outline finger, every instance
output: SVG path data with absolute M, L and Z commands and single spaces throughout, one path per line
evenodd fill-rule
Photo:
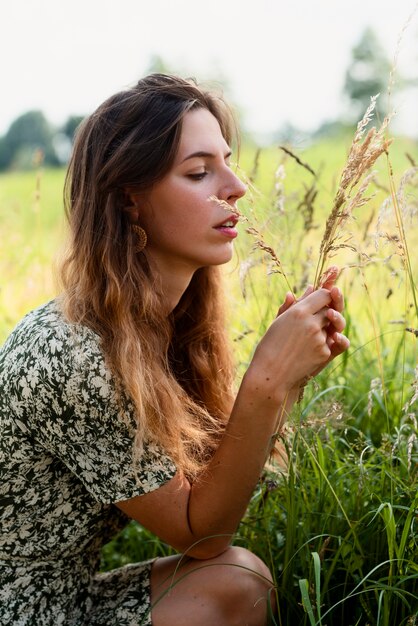
M 331 266 L 322 274 L 320 281 L 320 288 L 331 289 L 334 285 L 337 279 L 340 271 L 337 266 Z
M 280 315 L 290 308 L 290 306 L 296 302 L 296 300 L 294 296 L 291 292 L 287 292 L 286 294 L 284 303 L 279 307 L 276 317 Z
M 341 332 L 343 331 L 346 325 L 346 321 L 344 317 L 337 311 L 332 308 L 327 308 L 326 313 L 327 318 L 331 323 L 334 331 Z
M 305 298 L 312 293 L 313 293 L 314 289 L 313 285 L 309 284 L 311 285 L 308 285 L 305 291 L 301 297 L 297 300 L 299 301 L 303 300 Z
M 344 298 L 342 293 L 340 289 L 339 288 L 334 286 L 330 290 L 332 301 L 330 305 L 330 306 L 337 311 L 341 312 L 344 308 Z
M 331 351 L 331 358 L 338 356 L 347 350 L 350 346 L 350 342 L 348 338 L 344 335 L 337 332 L 333 334 L 332 339 L 334 340 L 334 344 L 330 347 Z
M 331 323 L 328 316 L 328 308 L 325 307 L 325 308 L 313 315 L 315 316 L 312 317 L 316 318 L 321 329 L 327 331 L 326 334 L 329 334 L 328 330 L 331 325 Z
M 302 300 L 295 305 L 301 309 L 305 309 L 309 314 L 315 314 L 325 307 L 329 306 L 331 300 L 331 296 L 329 290 L 321 288 L 308 295 Z
M 338 333 L 334 333 L 333 338 L 329 337 L 327 340 L 327 344 L 330 351 L 330 355 L 326 363 L 323 364 L 313 372 L 312 371 L 312 376 L 316 376 L 320 372 L 334 359 L 346 351 L 350 346 L 350 342 L 346 336 Z

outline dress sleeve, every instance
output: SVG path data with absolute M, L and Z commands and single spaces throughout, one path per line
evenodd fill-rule
M 133 454 L 134 426 L 134 407 L 126 397 L 118 397 L 110 370 L 106 366 L 98 337 L 85 327 L 62 324 L 46 325 L 24 332 L 9 353 L 8 388 L 12 411 L 18 428 L 25 431 L 52 455 L 59 458 L 71 472 L 75 474 L 98 502 L 111 503 L 147 493 L 159 487 L 174 476 L 176 467 L 165 451 L 157 443 L 145 442 L 143 452 L 135 463 Z

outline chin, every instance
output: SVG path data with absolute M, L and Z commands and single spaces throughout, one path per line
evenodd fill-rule
M 231 261 L 233 255 L 231 251 L 231 253 L 227 255 L 219 255 L 206 264 L 208 266 L 218 266 L 223 265 Z
M 214 251 L 210 254 L 202 255 L 199 259 L 195 256 L 193 260 L 190 256 L 189 259 L 196 269 L 203 267 L 217 266 L 222 265 L 228 263 L 233 258 L 234 249 L 231 244 L 226 247 L 222 248 L 224 249 Z
M 215 265 L 220 265 L 228 263 L 232 259 L 234 251 L 234 247 L 232 242 L 226 246 L 222 251 L 218 251 L 218 254 L 214 255 L 214 259 L 212 263 L 210 264 Z

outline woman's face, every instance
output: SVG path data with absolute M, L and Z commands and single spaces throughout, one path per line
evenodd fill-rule
M 148 240 L 145 252 L 162 272 L 167 271 L 171 274 L 177 270 L 193 272 L 203 266 L 223 264 L 231 259 L 234 239 L 238 234 L 236 228 L 237 218 L 233 211 L 237 200 L 244 195 L 246 187 L 234 174 L 229 165 L 230 149 L 223 136 L 217 119 L 206 109 L 198 108 L 187 113 L 184 118 L 178 152 L 170 171 L 148 191 L 134 196 L 139 210 L 139 223 L 147 232 Z M 210 198 L 215 196 L 231 206 L 231 212 Z

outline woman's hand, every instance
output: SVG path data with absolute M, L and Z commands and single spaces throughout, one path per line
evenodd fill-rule
M 341 291 L 334 285 L 339 272 L 337 267 L 333 266 L 328 271 L 322 287 L 315 291 L 310 285 L 298 301 L 290 292 L 286 294 L 285 300 L 279 309 L 277 317 L 259 344 L 250 367 L 261 373 L 261 388 L 266 389 L 265 382 L 280 382 L 280 389 L 284 383 L 287 390 L 298 388 L 304 378 L 314 376 L 332 360 L 349 347 L 349 341 L 342 333 L 346 324 L 343 315 L 344 301 Z
M 258 345 L 247 373 L 255 383 L 255 391 L 267 392 L 267 397 L 272 396 L 272 401 L 282 399 L 303 377 L 310 376 L 330 358 L 331 352 L 328 343 L 327 327 L 330 323 L 328 309 L 332 300 L 330 293 L 327 289 L 320 289 L 314 292 L 309 293 L 302 299 L 296 302 L 280 313 L 271 325 Z
M 328 338 L 328 342 L 331 352 L 330 358 L 323 366 L 313 373 L 315 377 L 327 364 L 337 356 L 341 354 L 349 348 L 350 343 L 347 337 L 342 334 L 346 324 L 344 317 L 341 314 L 344 308 L 344 299 L 340 290 L 335 286 L 335 282 L 339 274 L 339 269 L 335 266 L 331 266 L 325 274 L 325 279 L 322 286 L 330 290 L 332 301 L 328 315 L 331 323 L 327 329 Z
M 346 324 L 344 317 L 341 314 L 344 308 L 344 299 L 342 293 L 339 288 L 335 286 L 335 282 L 339 274 L 339 269 L 335 266 L 331 266 L 325 274 L 325 279 L 321 286 L 330 291 L 331 301 L 328 309 L 327 316 L 329 320 L 329 324 L 326 328 L 327 336 L 327 343 L 331 353 L 328 360 L 311 374 L 313 376 L 317 375 L 328 363 L 348 349 L 350 345 L 348 338 L 342 334 Z M 302 300 L 314 291 L 313 286 L 309 285 L 303 295 L 297 300 L 291 292 L 286 293 L 284 302 L 279 309 L 278 316 L 282 314 L 297 302 Z

